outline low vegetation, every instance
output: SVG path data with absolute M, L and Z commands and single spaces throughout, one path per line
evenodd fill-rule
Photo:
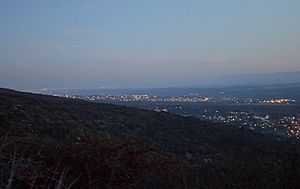
M 50 138 L 46 138 L 34 137 L 18 130 L 11 130 L 8 132 L 1 129 L 0 154 L 1 187 L 12 188 L 121 188 L 135 186 L 150 181 L 163 186 L 171 180 L 166 172 L 172 164 L 171 158 L 164 154 L 159 154 L 133 141 L 122 141 L 108 135 L 96 136 L 78 131 L 75 135 L 71 135 L 66 139 L 58 142 Z
M 219 155 L 208 157 L 197 164 L 190 164 L 186 161 L 180 160 L 169 154 L 155 152 L 137 141 L 125 141 L 109 135 L 95 135 L 86 133 L 81 130 L 71 134 L 64 140 L 59 141 L 48 138 L 35 137 L 30 134 L 14 129 L 6 130 L 2 126 L 0 140 L 0 169 L 1 177 L 0 184 L 2 188 L 100 188 L 220 188 L 298 188 L 300 185 L 300 169 L 297 154 L 289 154 L 283 158 L 270 159 L 258 154 L 249 154 L 245 153 L 239 156 L 233 152 L 229 152 L 228 155 Z

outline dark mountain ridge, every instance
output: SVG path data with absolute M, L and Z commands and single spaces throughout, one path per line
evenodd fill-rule
M 220 124 L 216 124 L 190 117 L 183 117 L 166 113 L 161 113 L 109 104 L 99 104 L 78 100 L 61 98 L 50 96 L 19 92 L 0 88 L 0 139 L 5 142 L 7 137 L 1 133 L 4 129 L 22 131 L 25 135 L 13 137 L 12 141 L 21 146 L 25 145 L 24 149 L 55 149 L 47 153 L 51 160 L 45 159 L 43 155 L 35 161 L 39 164 L 32 166 L 32 156 L 24 160 L 24 153 L 19 154 L 20 170 L 27 170 L 26 175 L 33 175 L 27 168 L 28 164 L 42 174 L 49 175 L 45 170 L 52 169 L 57 174 L 56 161 L 65 163 L 60 166 L 61 175 L 66 175 L 64 165 L 68 166 L 72 171 L 63 183 L 75 183 L 76 188 L 89 188 L 87 183 L 93 183 L 95 188 L 102 186 L 106 188 L 154 188 L 291 188 L 297 188 L 300 174 L 300 168 L 297 159 L 299 152 L 299 142 L 282 139 L 269 138 L 244 129 L 234 128 Z M 21 176 L 16 177 L 16 181 L 22 183 L 20 188 L 27 186 L 28 179 L 36 183 L 49 184 L 40 188 L 55 188 L 56 180 L 63 177 L 54 174 L 55 182 L 51 183 L 47 181 L 36 179 L 36 176 L 24 177 L 24 172 L 19 171 Z M 136 153 L 134 147 L 133 152 L 123 145 L 115 145 L 110 138 L 116 138 L 120 141 L 133 141 L 156 153 L 149 156 L 148 152 Z M 75 143 L 62 142 L 70 136 L 77 136 L 78 131 L 101 136 L 105 135 L 109 140 L 98 139 L 94 142 L 81 142 L 85 134 L 76 137 Z M 13 166 L 12 162 L 0 156 L 1 162 L 0 166 L 1 170 L 10 173 L 10 168 L 5 164 Z M 12 158 L 16 159 L 13 150 L 15 145 L 12 142 L 11 152 L 4 151 Z M 97 182 L 91 179 L 90 171 L 95 169 L 99 172 L 93 172 L 92 177 L 103 180 Z M 52 140 L 58 146 L 58 150 L 50 145 Z M 7 144 L 1 142 L 0 154 Z M 172 157 L 166 161 L 160 157 L 166 157 L 162 154 Z M 149 160 L 154 156 L 154 164 Z M 8 185 L 0 182 L 3 187 Z M 115 166 L 120 166 L 116 172 Z M 91 167 L 87 171 L 85 166 Z M 10 178 L 8 174 L 3 178 Z M 81 177 L 78 182 L 78 173 Z M 163 168 L 165 166 L 173 168 Z
M 197 159 L 203 155 L 225 151 L 232 148 L 244 149 L 254 147 L 262 151 L 269 145 L 277 146 L 281 143 L 252 132 L 209 122 L 190 117 L 182 117 L 166 113 L 161 113 L 133 108 L 108 104 L 97 104 L 79 100 L 75 100 L 20 92 L 4 89 L 0 89 L 0 115 L 6 119 L 11 126 L 25 129 L 38 135 L 44 135 L 56 138 L 64 138 L 68 133 L 73 132 L 79 128 L 94 132 L 106 133 L 127 138 L 132 138 L 142 140 L 159 150 L 175 153 L 184 156 L 187 152 L 191 153 L 193 158 Z

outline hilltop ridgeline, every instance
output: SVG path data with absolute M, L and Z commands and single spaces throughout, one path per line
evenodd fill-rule
M 108 104 L 100 104 L 77 100 L 21 92 L 5 89 L 0 89 L 0 169 L 4 174 L 0 183 L 0 187 L 12 186 L 16 188 L 57 188 L 61 185 L 71 188 L 134 188 L 295 188 L 299 187 L 300 167 L 297 159 L 299 152 L 298 142 L 293 141 L 272 139 L 246 130 L 209 122 L 190 117 L 183 117 L 167 113 L 144 110 Z

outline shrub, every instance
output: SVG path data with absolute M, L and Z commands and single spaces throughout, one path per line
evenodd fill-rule
M 1 182 L 2 187 L 39 188 L 103 188 L 121 188 L 133 186 L 135 184 L 141 184 L 136 181 L 142 181 L 150 175 L 155 175 L 160 178 L 167 177 L 168 166 L 171 159 L 166 155 L 159 154 L 134 141 L 126 141 L 106 135 L 101 135 L 81 134 L 79 138 L 78 134 L 63 141 L 58 142 L 50 138 L 38 138 L 28 134 L 11 130 L 5 134 L 2 131 L 1 142 L 1 171 L 3 175 Z M 11 133 L 19 133 L 16 135 Z

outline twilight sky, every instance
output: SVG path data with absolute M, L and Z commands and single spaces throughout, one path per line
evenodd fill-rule
M 206 82 L 210 78 L 225 75 L 251 73 L 264 73 L 300 71 L 300 0 L 253 0 L 249 1 L 233 0 L 62 0 L 0 0 L 0 87 L 23 89 L 47 87 L 54 88 L 141 87 L 190 86 Z

